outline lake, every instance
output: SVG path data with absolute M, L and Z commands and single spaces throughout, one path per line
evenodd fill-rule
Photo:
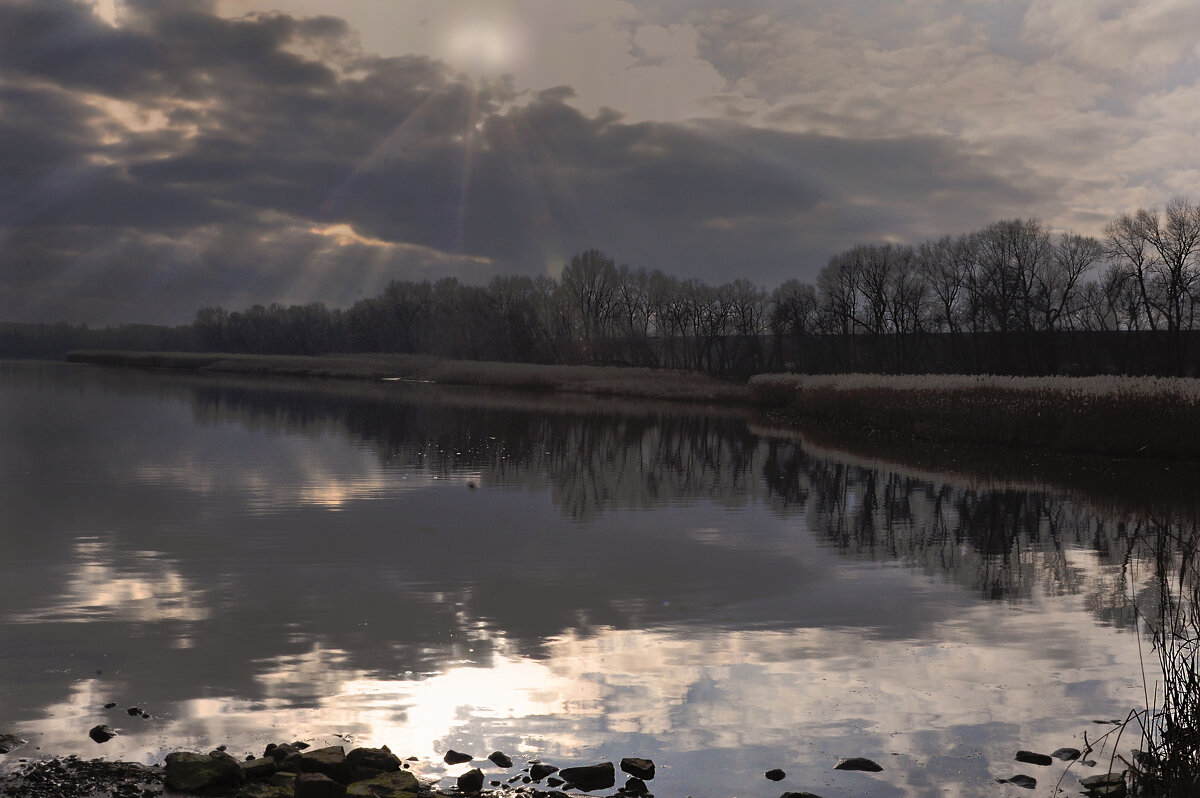
M 155 762 L 168 750 L 226 745 L 239 758 L 274 741 L 387 745 L 430 777 L 463 772 L 440 761 L 450 747 L 482 758 L 495 749 L 564 766 L 643 755 L 659 763 L 651 791 L 661 796 L 777 796 L 786 789 L 829 796 L 1050 795 L 1063 768 L 1015 763 L 1018 748 L 1045 752 L 1095 739 L 1144 701 L 1140 657 L 1155 668 L 1149 642 L 1135 630 L 1133 603 L 1151 581 L 1130 552 L 1131 512 L 1121 504 L 1043 481 L 1037 474 L 989 476 L 925 462 L 903 465 L 810 442 L 740 410 L 550 396 L 396 383 L 333 383 L 146 373 L 54 364 L 0 363 L 0 733 L 16 732 L 32 743 L 7 757 L 72 754 Z M 845 756 L 867 756 L 885 767 L 877 774 L 833 770 Z M 1018 772 L 1038 778 L 1033 794 L 994 782 Z M 100 747 L 86 735 L 99 722 L 121 733 Z M 1076 777 L 1108 769 L 1074 767 L 1063 784 L 1078 795 Z M 773 767 L 788 772 L 779 784 L 762 778 Z

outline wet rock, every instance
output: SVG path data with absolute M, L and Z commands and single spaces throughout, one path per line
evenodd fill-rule
M 128 715 L 132 717 L 141 715 L 143 711 L 141 708 L 134 706 L 136 707 L 130 707 L 126 710 Z
M 442 760 L 447 764 L 452 765 L 469 762 L 473 759 L 472 755 L 451 749 L 446 752 Z
M 347 792 L 347 788 L 323 773 L 317 772 L 307 772 L 299 775 L 296 779 L 294 791 L 294 798 L 343 798 Z
M 419 784 L 417 779 L 411 772 L 401 770 L 383 774 L 370 779 L 353 783 L 346 789 L 346 798 L 416 798 L 419 791 Z
M 1127 793 L 1123 772 L 1110 772 L 1080 779 L 1080 785 L 1089 795 L 1098 796 L 1105 796 L 1109 798 L 1119 798 Z
M 534 763 L 530 768 L 529 773 L 529 777 L 536 782 L 558 771 L 557 767 L 541 763 Z
M 620 765 L 620 769 L 624 772 L 639 779 L 650 780 L 654 779 L 655 767 L 653 761 L 644 758 L 632 757 L 622 758 Z
M 780 798 L 819 798 L 821 797 L 809 792 L 784 792 Z
M 479 768 L 474 768 L 459 776 L 456 782 L 459 790 L 464 793 L 474 794 L 480 792 L 483 786 L 484 780 L 484 775 Z
M 1060 760 L 1067 761 L 1072 761 L 1078 759 L 1083 753 L 1078 749 L 1070 747 L 1064 747 L 1058 749 L 1051 753 L 1051 756 Z
M 222 787 L 238 786 L 244 781 L 244 775 L 239 763 L 230 756 L 213 756 L 188 752 L 174 752 L 166 755 L 164 773 L 167 785 L 172 789 L 184 792 L 195 792 Z
M 513 767 L 513 760 L 501 751 L 494 751 L 488 756 L 488 760 L 497 766 L 505 769 Z
M 502 781 L 494 779 L 489 781 L 490 786 L 494 787 L 498 787 L 502 786 Z
M 351 769 L 354 781 L 372 778 L 379 775 L 401 770 L 402 764 L 400 760 L 386 745 L 381 748 L 372 748 L 362 747 L 351 750 L 345 757 Z
M 267 746 L 264 752 L 264 756 L 269 756 L 279 762 L 283 760 L 288 756 L 292 754 L 299 754 L 298 750 L 288 744 L 279 745 L 271 743 Z
M 265 780 L 272 776 L 278 770 L 278 766 L 275 760 L 270 757 L 265 757 L 261 758 L 254 758 L 240 763 L 240 767 L 247 778 L 259 780 Z
M 646 796 L 649 792 L 646 783 L 642 779 L 635 776 L 631 776 L 620 790 L 624 795 L 639 796 Z
M 1047 766 L 1053 763 L 1051 756 L 1025 750 L 1019 750 L 1014 757 L 1015 761 L 1043 766 Z
M 343 784 L 348 784 L 351 780 L 351 769 L 346 757 L 343 745 L 339 745 L 306 751 L 301 755 L 300 768 L 302 773 L 321 773 L 333 780 Z
M 295 774 L 276 773 L 268 782 L 257 782 L 244 785 L 236 794 L 236 798 L 293 798 L 295 791 Z
M 833 769 L 841 770 L 875 772 L 879 772 L 883 770 L 882 766 L 870 759 L 861 757 L 852 757 L 839 760 Z
M 151 717 L 150 713 L 143 711 L 141 714 L 141 718 L 144 719 L 150 719 Z
M 290 745 L 294 748 L 299 751 L 303 751 L 311 747 L 308 743 L 301 741 L 295 741 Z
M 14 734 L 4 734 L 0 736 L 0 754 L 6 754 L 19 748 L 24 745 L 26 745 L 28 741 Z
M 594 765 L 566 768 L 559 771 L 559 776 L 576 788 L 585 792 L 613 787 L 615 783 L 615 770 L 611 762 L 602 762 Z
M 107 725 L 98 725 L 89 730 L 89 737 L 96 743 L 101 744 L 106 742 L 117 736 L 117 732 Z
M 118 706 L 117 702 L 110 702 L 105 704 L 103 708 L 106 709 L 110 709 L 114 708 Z
M 1037 782 L 1035 778 L 1024 774 L 1018 774 L 1006 779 L 997 778 L 997 783 L 1007 783 L 1027 789 L 1032 789 L 1036 786 Z
M 552 788 L 556 788 L 560 786 L 565 783 L 563 779 L 556 777 L 552 776 L 546 779 L 547 785 Z
M 766 779 L 773 781 L 778 781 L 782 780 L 786 777 L 786 773 L 781 769 L 776 768 L 768 771 L 764 774 Z

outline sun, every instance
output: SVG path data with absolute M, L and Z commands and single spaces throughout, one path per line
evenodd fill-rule
M 495 75 L 514 68 L 520 59 L 523 50 L 522 37 L 519 30 L 515 25 L 503 21 L 481 18 L 466 19 L 451 28 L 445 39 L 443 47 L 445 59 L 453 65 L 479 75 Z

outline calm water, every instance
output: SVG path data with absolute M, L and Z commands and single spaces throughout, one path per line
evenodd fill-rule
M 1142 701 L 1137 639 L 1125 597 L 1138 587 L 1121 579 L 1125 524 L 1032 484 L 1000 486 L 854 459 L 764 432 L 738 413 L 619 402 L 521 398 L 496 393 L 398 384 L 338 385 L 143 374 L 60 365 L 0 364 L 0 729 L 32 739 L 17 755 L 80 753 L 155 762 L 168 749 L 226 744 L 238 755 L 290 739 L 381 745 L 428 760 L 422 771 L 439 776 L 441 753 L 452 747 L 482 757 L 496 749 L 565 766 L 640 754 L 659 762 L 658 796 L 776 796 L 786 788 L 834 796 L 1031 794 L 993 783 L 1021 771 L 1038 777 L 1037 795 L 1050 795 L 1061 769 L 1012 763 L 1017 748 L 1050 751 L 1104 731 L 1091 719 L 1117 718 Z M 886 767 L 879 775 L 832 771 L 838 757 L 869 756 Z M 88 728 L 107 721 L 121 734 L 101 748 L 87 739 Z M 789 772 L 780 785 L 761 778 L 774 766 Z M 154 715 L 147 721 L 123 712 L 135 704 Z

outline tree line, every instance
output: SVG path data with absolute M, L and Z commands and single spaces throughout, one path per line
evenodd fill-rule
M 1200 354 L 1200 206 L 1177 198 L 1164 207 L 1142 208 L 1109 221 L 1101 238 L 1052 231 L 1037 218 L 1002 220 L 975 231 L 915 244 L 861 243 L 833 256 L 812 283 L 791 279 L 769 291 L 744 278 L 717 285 L 617 263 L 602 251 L 593 248 L 572 257 L 557 277 L 497 276 L 481 287 L 446 278 L 435 281 L 393 281 L 378 295 L 335 310 L 321 304 L 253 306 L 242 311 L 202 308 L 182 337 L 180 328 L 161 336 L 191 350 L 310 355 L 338 352 L 428 353 L 457 358 L 531 362 L 618 364 L 696 370 L 735 377 L 765 371 L 985 372 L 1023 374 L 1117 372 L 1175 374 L 1196 373 Z

